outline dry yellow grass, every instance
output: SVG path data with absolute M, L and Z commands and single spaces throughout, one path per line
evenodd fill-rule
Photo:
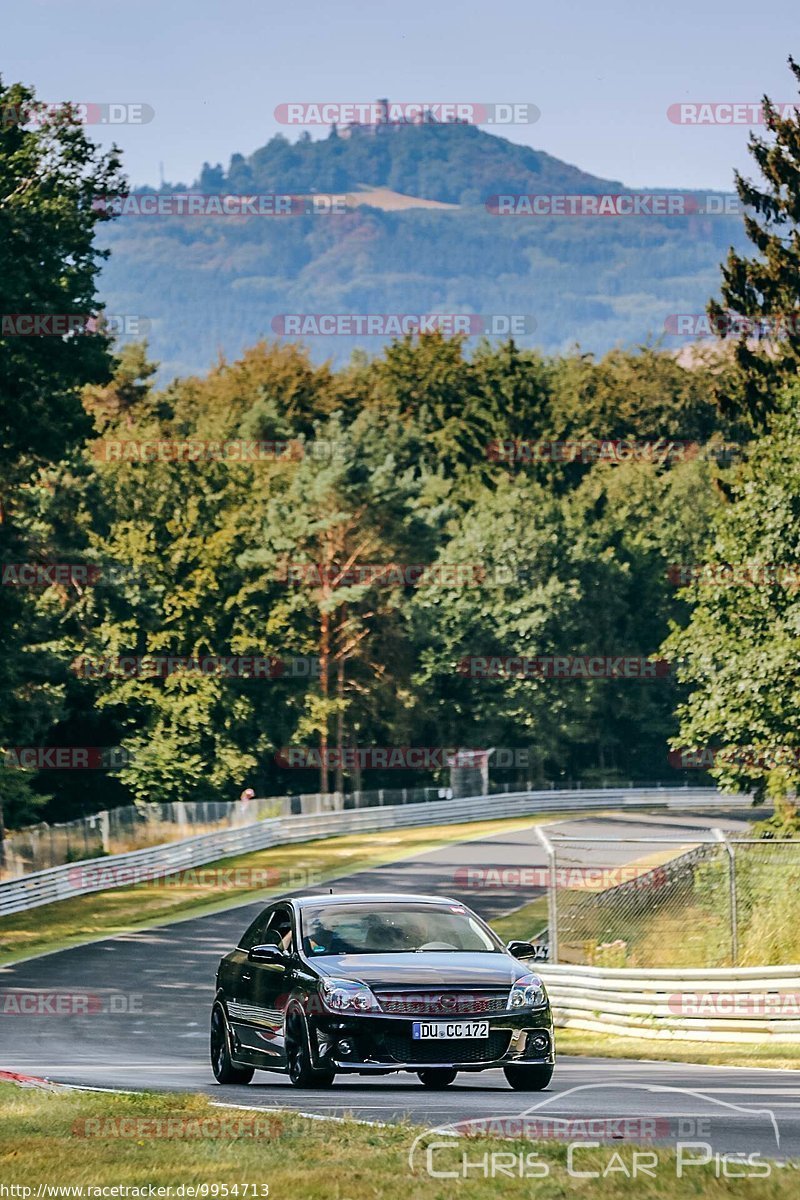
M 677 1178 L 674 1150 L 663 1146 L 647 1147 L 657 1158 L 652 1173 L 628 1179 L 635 1147 L 628 1143 L 610 1143 L 595 1149 L 580 1147 L 575 1170 L 599 1172 L 599 1178 L 578 1178 L 570 1174 L 565 1144 L 479 1138 L 446 1146 L 432 1158 L 434 1169 L 460 1169 L 461 1178 L 436 1178 L 426 1171 L 424 1146 L 409 1165 L 409 1152 L 421 1130 L 404 1124 L 377 1127 L 351 1121 L 329 1123 L 290 1114 L 221 1109 L 201 1095 L 142 1094 L 125 1096 L 74 1092 L 43 1093 L 0 1084 L 0 1178 L 7 1187 L 32 1189 L 26 1195 L 36 1199 L 39 1187 L 83 1187 L 89 1187 L 145 1188 L 134 1195 L 147 1195 L 149 1186 L 172 1188 L 172 1197 L 191 1195 L 189 1188 L 206 1188 L 202 1194 L 214 1200 L 230 1197 L 318 1200 L 438 1200 L 457 1196 L 462 1200 L 495 1200 L 499 1197 L 556 1200 L 578 1195 L 586 1200 L 615 1200 L 629 1192 L 641 1200 L 684 1200 L 688 1196 L 702 1196 L 704 1200 L 794 1200 L 797 1194 L 797 1171 L 772 1165 L 765 1178 L 725 1178 L 713 1162 Z M 528 1154 L 536 1154 L 539 1178 L 514 1177 L 509 1163 L 524 1165 Z M 469 1168 L 463 1178 L 462 1154 L 472 1164 L 485 1160 L 484 1169 Z M 28 1200 L 24 1192 L 4 1192 Z
M 282 892 L 298 890 L 371 867 L 402 860 L 456 842 L 491 836 L 500 832 L 526 828 L 538 822 L 559 819 L 565 814 L 477 821 L 456 825 L 427 826 L 359 834 L 267 849 L 204 865 L 178 878 L 148 882 L 86 895 L 0 918 L 0 963 L 143 927 L 163 924 L 189 916 L 217 911 Z M 224 886 L 225 876 L 246 880 L 248 872 L 258 873 L 255 878 L 275 880 L 274 886 Z M 90 869 L 103 870 L 103 858 L 89 864 Z

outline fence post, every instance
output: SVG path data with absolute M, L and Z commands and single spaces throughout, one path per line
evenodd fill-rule
M 712 832 L 717 840 L 724 845 L 728 857 L 729 867 L 729 892 L 731 951 L 732 966 L 738 965 L 738 912 L 735 857 L 735 852 L 724 831 L 720 828 L 714 827 Z
M 552 843 L 543 829 L 537 825 L 535 830 L 537 838 L 548 856 L 549 867 L 548 912 L 549 962 L 558 963 L 558 917 L 556 888 L 557 884 L 557 875 L 556 852 Z

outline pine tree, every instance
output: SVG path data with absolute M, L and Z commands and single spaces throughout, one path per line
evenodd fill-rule
M 708 313 L 723 338 L 736 337 L 731 368 L 718 375 L 717 399 L 721 412 L 738 417 L 757 431 L 763 428 L 767 416 L 774 408 L 774 398 L 779 387 L 797 374 L 800 363 L 800 136 L 800 111 L 782 116 L 766 95 L 762 103 L 768 137 L 751 134 L 748 148 L 762 175 L 760 185 L 735 174 L 736 191 L 744 208 L 744 228 L 759 254 L 748 259 L 731 248 L 723 268 L 722 303 L 710 301 Z M 800 86 L 800 66 L 790 56 L 788 65 Z

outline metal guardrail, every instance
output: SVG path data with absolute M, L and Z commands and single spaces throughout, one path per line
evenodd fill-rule
M 248 825 L 197 836 L 159 846 L 54 867 L 0 884 L 0 916 L 63 900 L 168 875 L 214 861 L 275 845 L 295 843 L 350 833 L 528 815 L 541 813 L 614 808 L 647 808 L 748 807 L 752 801 L 748 795 L 723 795 L 713 788 L 668 787 L 504 793 L 458 799 L 271 818 Z
M 258 801 L 182 801 L 123 806 L 94 813 L 74 820 L 50 824 L 43 822 L 6 831 L 0 843 L 0 881 L 100 855 L 118 854 L 247 824 L 288 811 L 283 798 L 270 798 Z
M 51 824 L 41 823 L 7 831 L 0 841 L 0 882 L 87 858 L 125 853 L 281 816 L 396 804 L 423 803 L 443 796 L 440 787 L 362 790 L 348 793 L 301 793 L 227 801 L 182 801 L 124 806 L 91 814 L 71 821 Z
M 739 1043 L 800 1043 L 800 965 L 742 968 L 611 968 L 537 964 L 535 970 L 543 977 L 550 995 L 556 1027 L 650 1039 Z

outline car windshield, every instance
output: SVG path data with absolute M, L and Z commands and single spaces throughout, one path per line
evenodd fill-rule
M 407 953 L 414 952 L 471 952 L 501 953 L 502 949 L 490 934 L 464 906 L 455 904 L 439 907 L 423 904 L 355 903 L 304 908 L 301 914 L 304 953 L 311 957 L 326 955 Z

